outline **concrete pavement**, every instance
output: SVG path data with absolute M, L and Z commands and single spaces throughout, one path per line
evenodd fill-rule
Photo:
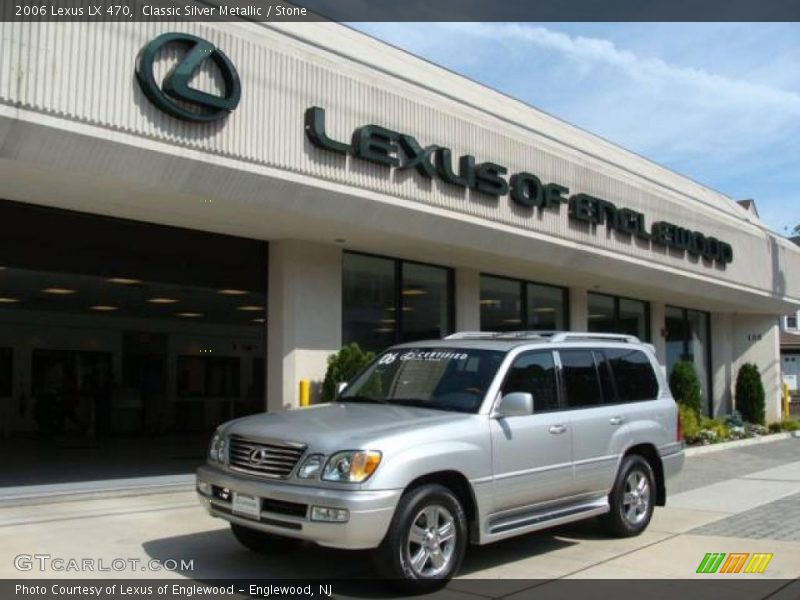
M 739 451 L 727 451 L 688 458 L 685 474 L 671 483 L 668 506 L 657 510 L 649 529 L 638 538 L 608 539 L 592 520 L 469 550 L 461 574 L 462 579 L 625 578 L 629 579 L 686 578 L 800 578 L 800 440 L 793 439 Z M 232 537 L 225 522 L 209 518 L 198 506 L 193 493 L 183 492 L 0 508 L 0 577 L 91 577 L 93 573 L 53 571 L 17 571 L 13 560 L 20 554 L 46 553 L 53 557 L 72 558 L 135 559 L 141 561 L 137 569 L 94 573 L 100 577 L 278 578 L 339 578 L 372 576 L 368 552 L 343 552 L 306 545 L 291 555 L 268 557 L 255 555 L 242 548 Z M 773 557 L 763 575 L 699 575 L 694 572 L 706 552 L 773 553 Z M 144 572 L 140 567 L 149 560 L 192 560 L 191 567 L 169 572 Z M 470 585 L 467 581 L 453 583 L 453 592 Z

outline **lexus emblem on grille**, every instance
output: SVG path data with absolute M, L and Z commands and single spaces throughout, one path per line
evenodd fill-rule
M 266 461 L 268 457 L 268 453 L 266 449 L 262 448 L 257 448 L 252 450 L 249 456 L 250 462 L 254 465 L 261 465 Z

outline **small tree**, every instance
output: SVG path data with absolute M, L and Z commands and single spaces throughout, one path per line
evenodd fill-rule
M 673 396 L 678 403 L 691 409 L 699 416 L 702 409 L 702 396 L 700 384 L 692 361 L 681 360 L 675 364 L 669 379 L 669 385 Z
M 339 351 L 329 356 L 327 362 L 327 369 L 322 388 L 322 402 L 331 402 L 335 399 L 337 385 L 342 382 L 348 382 L 364 368 L 375 356 L 373 352 L 363 351 L 356 342 L 345 346 Z
M 746 363 L 740 369 L 737 376 L 735 395 L 736 408 L 741 414 L 744 421 L 756 424 L 765 424 L 765 393 L 758 367 L 752 363 Z

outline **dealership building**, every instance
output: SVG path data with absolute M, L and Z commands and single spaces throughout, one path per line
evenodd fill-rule
M 232 416 L 298 405 L 298 380 L 309 379 L 316 396 L 330 354 L 351 341 L 375 352 L 395 342 L 432 338 L 463 330 L 565 330 L 632 333 L 651 343 L 667 371 L 679 360 L 692 360 L 701 382 L 707 415 L 730 412 L 737 369 L 747 361 L 759 365 L 767 394 L 767 420 L 780 419 L 779 318 L 800 306 L 800 248 L 770 231 L 746 205 L 537 109 L 337 23 L 239 23 L 0 23 L 0 435 L 14 439 L 70 431 L 96 438 L 204 432 Z

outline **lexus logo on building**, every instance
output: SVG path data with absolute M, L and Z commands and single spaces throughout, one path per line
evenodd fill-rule
M 267 460 L 268 456 L 268 451 L 263 448 L 256 448 L 251 452 L 249 456 L 250 462 L 254 465 L 261 465 Z
M 160 109 L 171 116 L 187 121 L 204 122 L 216 121 L 225 117 L 238 106 L 241 94 L 241 85 L 237 71 L 226 55 L 212 44 L 198 37 L 183 33 L 165 33 L 155 38 L 142 48 L 137 57 L 136 66 L 136 77 L 142 90 L 149 100 Z M 205 92 L 189 86 L 189 82 L 206 60 L 211 60 L 220 71 L 224 84 L 224 95 L 219 95 Z M 186 51 L 177 64 L 169 70 L 161 83 L 156 81 L 154 73 L 154 64 L 158 52 L 168 44 L 175 44 L 184 47 Z

